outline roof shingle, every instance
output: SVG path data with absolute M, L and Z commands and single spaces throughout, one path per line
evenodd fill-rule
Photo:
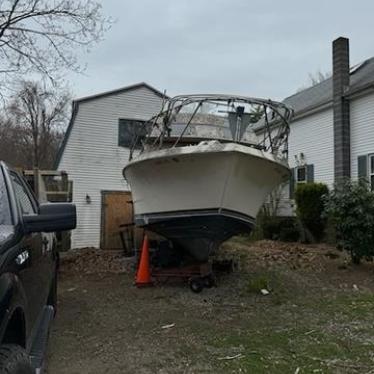
M 332 76 L 322 82 L 286 98 L 282 101 L 289 106 L 295 111 L 295 116 L 306 113 L 310 110 L 317 108 L 332 101 Z M 374 57 L 373 57 L 356 66 L 351 68 L 350 77 L 350 86 L 347 92 L 347 95 L 357 92 L 373 84 L 374 86 Z

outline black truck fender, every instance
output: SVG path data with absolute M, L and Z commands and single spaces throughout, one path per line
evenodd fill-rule
M 2 344 L 10 322 L 15 315 L 22 317 L 23 322 L 23 326 L 18 326 L 19 332 L 24 336 L 18 338 L 22 341 L 26 333 L 27 321 L 24 319 L 27 314 L 26 296 L 21 283 L 16 275 L 11 273 L 3 273 L 0 277 L 0 319 L 1 323 L 0 328 L 0 344 Z M 23 340 L 23 347 L 27 343 Z

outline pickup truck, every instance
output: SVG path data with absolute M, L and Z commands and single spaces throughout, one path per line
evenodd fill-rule
M 56 310 L 58 254 L 56 250 L 55 232 L 74 229 L 76 225 L 76 210 L 74 204 L 64 203 L 53 203 L 39 204 L 25 180 L 19 174 L 4 163 L 0 161 L 0 374 L 22 374 L 41 373 L 43 365 L 49 327 Z

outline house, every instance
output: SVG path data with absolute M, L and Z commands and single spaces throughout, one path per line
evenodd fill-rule
M 71 120 L 56 162 L 58 170 L 67 172 L 73 185 L 72 200 L 76 204 L 78 217 L 77 228 L 72 233 L 72 248 L 93 247 L 99 247 L 113 249 L 122 247 L 118 231 L 119 224 L 132 222 L 132 207 L 129 187 L 123 177 L 122 171 L 129 158 L 129 150 L 131 146 L 134 126 L 139 126 L 158 112 L 161 108 L 164 95 L 159 91 L 144 82 L 104 93 L 79 99 L 73 102 L 73 111 Z
M 349 40 L 341 37 L 333 41 L 333 76 L 318 84 L 286 98 L 284 102 L 294 109 L 295 115 L 290 125 L 289 148 L 289 163 L 293 171 L 292 180 L 285 194 L 287 199 L 283 201 L 280 211 L 280 215 L 288 215 L 292 206 L 293 191 L 296 184 L 311 181 L 326 183 L 330 187 L 342 177 L 349 177 L 355 179 L 362 177 L 368 178 L 374 189 L 374 58 L 369 59 L 355 66 L 350 67 L 349 60 Z
M 129 151 L 134 133 L 134 128 L 139 128 L 142 123 L 160 110 L 164 95 L 144 82 L 135 85 L 76 100 L 73 105 L 73 115 L 57 160 L 57 170 L 66 171 L 73 182 L 73 202 L 77 205 L 78 221 L 77 229 L 72 233 L 72 247 L 78 248 L 83 247 L 120 248 L 122 244 L 117 230 L 121 224 L 132 222 L 132 212 L 131 195 L 127 184 L 122 175 L 123 168 L 128 161 Z M 296 183 L 322 182 L 331 187 L 333 183 L 343 177 L 367 177 L 374 187 L 374 58 L 369 59 L 358 65 L 350 67 L 349 60 L 349 41 L 345 38 L 338 38 L 333 43 L 333 76 L 320 83 L 286 98 L 284 102 L 294 109 L 295 115 L 290 125 L 289 147 L 288 152 L 293 179 L 283 191 L 279 215 L 293 215 L 293 193 Z

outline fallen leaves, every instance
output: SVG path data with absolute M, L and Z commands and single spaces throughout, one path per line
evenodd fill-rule
M 222 247 L 226 254 L 239 255 L 245 251 L 247 254 L 246 258 L 241 258 L 238 268 L 245 269 L 250 268 L 250 264 L 254 261 L 258 264 L 264 267 L 269 268 L 280 265 L 285 265 L 292 270 L 301 269 L 310 269 L 321 272 L 325 270 L 326 261 L 334 261 L 341 262 L 341 253 L 332 247 L 327 245 L 319 244 L 314 245 L 298 243 L 288 243 L 266 240 L 245 243 L 234 240 L 224 243 Z
M 118 250 L 111 251 L 89 248 L 83 248 L 85 249 L 73 250 L 61 254 L 61 268 L 63 272 L 70 273 L 84 274 L 107 273 L 118 274 L 130 271 L 132 271 L 133 265 L 133 258 L 123 257 L 123 252 Z

